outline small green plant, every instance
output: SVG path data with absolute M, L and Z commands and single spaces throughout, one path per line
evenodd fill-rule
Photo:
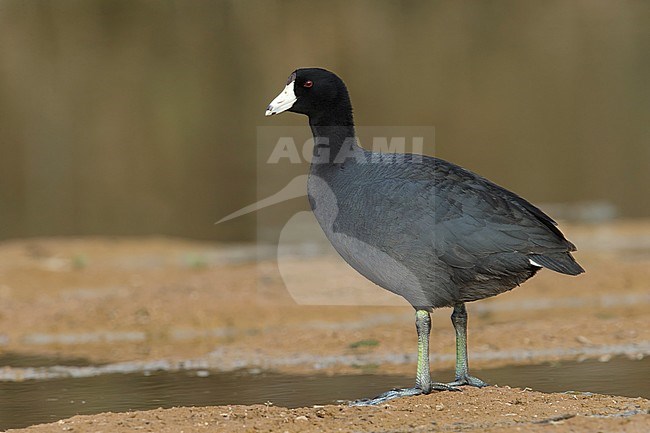
M 77 254 L 72 257 L 71 263 L 73 268 L 78 270 L 86 268 L 88 264 L 88 260 L 84 254 Z
M 367 364 L 353 364 L 352 367 L 359 370 L 361 373 L 366 374 L 370 374 L 376 372 L 379 368 L 379 364 L 371 363 Z
M 379 341 L 374 339 L 366 339 L 351 343 L 348 348 L 354 349 L 364 347 L 374 347 L 379 345 Z
M 208 263 L 205 257 L 201 255 L 196 254 L 192 254 L 185 257 L 184 261 L 187 267 L 198 270 L 207 268 Z

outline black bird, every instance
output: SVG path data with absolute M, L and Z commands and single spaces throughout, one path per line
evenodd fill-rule
M 493 296 L 512 289 L 532 277 L 543 267 L 571 276 L 585 272 L 569 253 L 577 249 L 559 230 L 555 221 L 523 198 L 468 170 L 438 158 L 409 154 L 380 154 L 367 151 L 357 144 L 349 95 L 344 82 L 333 73 L 319 68 L 297 69 L 290 75 L 285 88 L 268 106 L 266 116 L 288 111 L 307 115 L 315 141 L 314 152 L 308 180 L 308 197 L 316 218 L 335 249 L 355 269 L 374 283 L 405 298 L 416 310 L 416 326 L 418 337 L 418 361 L 415 387 L 391 390 L 373 399 L 359 400 L 356 404 L 375 404 L 395 397 L 426 394 L 433 390 L 455 390 L 462 385 L 482 387 L 487 384 L 469 374 L 467 351 L 467 317 L 465 303 Z M 431 325 L 430 312 L 439 307 L 453 307 L 451 319 L 456 333 L 456 380 L 450 384 L 434 383 L 430 378 L 428 345 Z

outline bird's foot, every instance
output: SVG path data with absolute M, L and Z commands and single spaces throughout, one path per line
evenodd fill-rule
M 455 381 L 446 384 L 453 387 L 462 386 L 466 385 L 480 388 L 485 387 L 490 385 L 480 379 L 470 375 L 465 375 L 463 376 L 457 377 Z
M 432 382 L 431 385 L 431 390 L 436 391 L 462 391 L 462 390 L 452 384 L 441 383 L 437 382 Z
M 365 406 L 376 405 L 392 399 L 403 397 L 413 396 L 425 394 L 423 390 L 419 388 L 416 387 L 412 388 L 393 389 L 383 393 L 376 397 L 372 398 L 361 399 L 350 402 L 350 406 Z
M 414 396 L 426 394 L 430 392 L 425 392 L 421 389 L 417 387 L 405 388 L 398 389 L 398 388 L 385 392 L 374 398 L 368 399 L 361 399 L 350 402 L 350 406 L 367 406 L 376 405 L 397 398 Z M 461 391 L 460 389 L 450 384 L 438 383 L 436 382 L 431 384 L 431 390 L 440 391 Z

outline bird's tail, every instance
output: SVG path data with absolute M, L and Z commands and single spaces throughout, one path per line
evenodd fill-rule
M 566 252 L 567 253 L 545 254 L 546 255 L 536 254 L 530 255 L 529 257 L 534 263 L 557 272 L 570 275 L 577 275 L 586 272 L 575 260 L 570 253 Z

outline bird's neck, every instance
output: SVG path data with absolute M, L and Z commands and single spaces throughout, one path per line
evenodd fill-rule
M 315 118 L 310 117 L 309 122 L 314 138 L 314 147 L 312 163 L 317 163 L 329 165 L 337 165 L 342 163 L 353 153 L 360 149 L 357 144 L 351 108 L 348 107 L 344 110 L 333 110 L 325 113 Z

